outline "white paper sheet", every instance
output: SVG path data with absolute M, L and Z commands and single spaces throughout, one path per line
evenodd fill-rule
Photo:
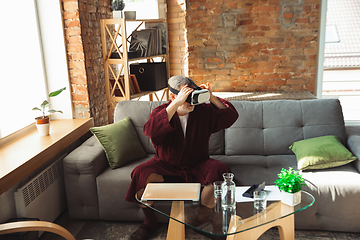
M 264 189 L 267 193 L 267 201 L 280 201 L 281 199 L 281 194 L 279 188 L 274 185 L 268 185 L 270 186 L 265 186 L 265 189 Z M 242 196 L 245 191 L 250 188 L 250 186 L 246 186 L 244 187 L 236 187 L 235 196 L 236 203 L 237 202 L 252 202 L 253 200 L 253 198 L 244 197 Z

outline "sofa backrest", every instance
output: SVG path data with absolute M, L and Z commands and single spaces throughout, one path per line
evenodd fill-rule
M 154 154 L 155 150 L 151 141 L 143 132 L 143 127 L 149 117 L 151 112 L 158 106 L 167 102 L 161 101 L 120 101 L 116 106 L 114 114 L 114 122 L 119 121 L 126 117 L 130 118 L 136 131 L 138 136 L 145 151 L 148 153 Z M 211 136 L 209 143 L 209 155 L 218 154 L 224 154 L 224 131 L 219 131 Z
M 313 100 L 285 100 L 263 101 L 232 101 L 239 114 L 239 118 L 230 128 L 225 130 L 225 155 L 284 155 L 293 154 L 289 147 L 293 142 L 310 138 L 327 135 L 335 135 L 341 138 L 343 144 L 346 144 L 346 136 L 343 117 L 342 110 L 339 100 L 335 99 L 317 99 Z
M 341 138 L 343 144 L 346 144 L 346 136 L 343 117 L 342 110 L 339 100 L 335 99 L 317 99 L 313 100 L 285 100 L 263 101 L 230 101 L 239 112 L 239 117 L 235 123 L 228 129 L 212 134 L 209 143 L 209 155 L 219 154 L 234 155 L 283 155 L 294 154 L 288 147 L 295 141 L 326 135 L 335 135 Z M 115 122 L 122 120 L 126 116 L 130 118 L 142 144 L 146 152 L 154 154 L 155 151 L 150 139 L 143 134 L 143 127 L 149 117 L 152 110 L 166 102 L 152 101 L 120 101 L 115 108 L 114 119 Z

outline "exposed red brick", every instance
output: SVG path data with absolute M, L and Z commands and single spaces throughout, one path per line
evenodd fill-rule
M 313 91 L 315 82 L 315 65 L 319 19 L 319 12 L 320 0 L 305 0 L 300 3 L 296 0 L 255 0 L 251 1 L 207 0 L 167 0 L 167 13 L 169 44 L 170 75 L 179 74 L 188 75 L 200 83 L 204 81 L 210 81 L 213 91 L 270 91 L 281 90 L 285 91 L 306 90 Z M 102 63 L 102 45 L 100 37 L 99 22 L 100 18 L 111 18 L 112 15 L 109 8 L 110 0 L 93 1 L 83 0 L 62 0 L 65 31 L 70 74 L 70 80 L 73 85 L 73 103 L 75 115 L 83 117 L 92 115 L 95 121 L 95 125 L 103 125 L 107 120 L 107 108 Z M 83 95 L 74 94 L 81 91 Z
M 79 10 L 78 5 L 78 1 L 63 1 L 63 7 L 65 12 L 71 12 Z
M 252 73 L 256 74 L 257 73 L 273 73 L 274 71 L 274 69 L 272 68 L 254 68 L 252 71 Z
M 309 18 L 296 18 L 295 21 L 295 23 L 305 23 L 303 24 L 309 23 Z
M 286 56 L 272 56 L 270 57 L 271 61 L 282 61 L 286 60 Z
M 78 11 L 75 11 L 71 12 L 64 12 L 63 17 L 65 19 L 70 19 L 79 18 L 79 13 Z
M 72 96 L 72 100 L 75 102 L 79 101 L 88 102 L 89 98 L 88 99 L 88 94 L 79 94 L 73 93 Z
M 64 10 L 63 15 L 65 31 L 66 46 L 69 63 L 69 73 L 72 91 L 72 98 L 75 118 L 80 118 L 93 116 L 94 120 L 95 126 L 103 125 L 108 123 L 108 119 L 106 98 L 104 80 L 104 71 L 102 61 L 102 44 L 100 38 L 100 28 L 99 19 L 104 18 L 111 18 L 112 15 L 109 7 L 110 1 L 100 1 L 96 2 L 83 0 L 62 0 Z
M 85 68 L 85 63 L 82 61 L 69 61 L 69 68 L 73 69 L 74 68 Z
M 70 83 L 73 84 L 83 85 L 87 85 L 87 80 L 85 76 L 74 76 L 70 77 Z
M 285 12 L 283 15 L 283 16 L 285 19 L 292 18 L 293 18 L 294 14 L 293 12 Z
M 253 8 L 253 12 L 270 12 L 275 11 L 275 6 L 258 6 Z
M 83 50 L 83 45 L 81 44 L 68 44 L 67 47 L 67 51 L 70 52 L 82 52 Z
M 74 27 L 79 27 L 80 25 L 80 20 L 78 19 L 69 19 L 65 21 L 65 27 L 69 28 Z
M 266 86 L 282 86 L 286 84 L 286 81 L 282 80 L 267 80 L 269 81 L 265 81 L 264 84 Z

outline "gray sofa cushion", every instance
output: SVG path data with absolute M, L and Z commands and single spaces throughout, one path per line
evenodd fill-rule
M 114 114 L 114 122 L 118 122 L 126 117 L 130 118 L 136 131 L 142 145 L 144 149 L 147 153 L 154 154 L 155 152 L 153 145 L 148 137 L 143 134 L 143 126 L 147 121 L 151 113 L 156 107 L 160 105 L 165 102 L 158 102 L 154 101 L 150 102 L 136 101 L 120 101 L 116 106 Z
M 273 155 L 269 156 L 253 155 L 240 155 L 234 156 L 218 155 L 210 156 L 224 163 L 229 166 L 230 170 L 234 173 L 235 182 L 237 186 L 247 186 L 265 181 L 267 185 L 273 185 L 278 173 L 284 168 L 292 167 L 296 170 L 297 163 L 295 155 Z
M 66 189 L 66 194 L 70 216 L 71 218 L 90 219 L 99 219 L 99 212 L 98 195 L 95 182 L 96 176 L 109 166 L 105 154 L 102 147 L 96 138 L 92 136 L 80 146 L 74 150 L 63 159 L 64 177 L 64 181 Z
M 300 212 L 295 215 L 296 222 L 295 229 L 313 229 L 352 232 L 359 232 L 359 224 L 360 208 L 356 207 L 360 205 L 360 194 L 359 190 L 360 175 L 352 163 L 339 167 L 329 169 L 301 172 L 306 180 L 306 185 L 302 190 L 309 192 L 314 196 L 316 200 L 313 206 L 306 210 Z
M 345 144 L 346 135 L 340 102 L 336 99 L 316 100 L 306 100 L 302 101 L 288 100 L 254 102 L 248 101 L 232 101 L 239 114 L 239 118 L 230 128 L 225 130 L 225 154 L 228 155 L 280 155 L 293 154 L 289 147 L 293 142 L 309 138 L 327 135 L 335 135 L 341 138 L 343 144 Z
M 141 210 L 138 205 L 124 201 L 128 188 L 130 184 L 131 180 L 130 174 L 135 167 L 140 164 L 153 157 L 152 155 L 140 160 L 133 161 L 121 167 L 116 169 L 106 168 L 102 173 L 97 176 L 96 181 L 99 203 L 99 215 L 100 219 L 112 220 L 135 221 L 143 218 L 143 214 Z

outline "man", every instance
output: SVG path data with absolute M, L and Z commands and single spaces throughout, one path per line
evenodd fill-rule
M 135 197 L 135 193 L 145 187 L 147 183 L 154 182 L 198 182 L 205 186 L 201 193 L 201 204 L 208 207 L 213 207 L 213 193 L 212 182 L 222 180 L 222 174 L 226 172 L 231 172 L 228 166 L 216 160 L 209 158 L 209 139 L 212 133 L 216 132 L 229 127 L 235 122 L 238 117 L 238 113 L 231 103 L 226 100 L 215 97 L 211 91 L 209 83 L 200 85 L 201 89 L 207 89 L 210 94 L 210 103 L 205 103 L 194 106 L 186 102 L 187 97 L 194 91 L 191 79 L 178 75 L 170 78 L 168 82 L 170 87 L 179 91 L 178 94 L 170 93 L 171 101 L 154 109 L 145 125 L 143 129 L 144 134 L 150 137 L 155 148 L 156 152 L 154 158 L 149 160 L 135 168 L 131 174 L 132 181 L 126 196 L 125 200 L 132 202 L 136 202 Z M 140 239 L 148 239 L 157 227 L 156 219 L 153 210 L 144 207 L 143 210 L 145 218 L 144 222 L 133 234 L 130 238 L 131 240 Z

